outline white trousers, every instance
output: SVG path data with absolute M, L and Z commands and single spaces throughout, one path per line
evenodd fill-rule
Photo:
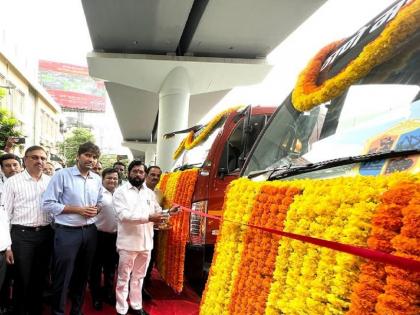
M 119 256 L 118 275 L 116 287 L 116 311 L 121 314 L 126 314 L 128 310 L 127 296 L 129 299 L 131 308 L 135 310 L 142 309 L 142 292 L 143 280 L 146 274 L 151 255 L 150 256 L 151 251 L 131 251 L 119 250 Z M 129 289 L 130 284 L 130 291 Z

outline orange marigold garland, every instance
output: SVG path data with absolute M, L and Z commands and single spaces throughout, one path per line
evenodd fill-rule
M 385 270 L 387 274 L 385 290 L 378 298 L 378 302 L 375 309 L 378 314 L 415 315 L 420 313 L 420 272 L 411 272 L 392 266 L 386 266 Z M 391 243 L 395 250 L 395 254 L 401 256 L 413 259 L 420 261 L 420 192 L 420 183 L 417 186 L 417 193 L 411 201 L 409 205 L 402 210 L 403 218 L 403 226 L 401 229 L 401 233 L 392 239 Z
M 249 229 L 246 234 L 244 240 L 245 246 L 243 251 L 238 275 L 234 284 L 232 296 L 232 301 L 229 307 L 231 314 L 264 314 L 266 301 L 270 290 L 280 236 L 255 229 Z M 272 184 L 261 187 L 261 193 L 257 195 L 249 223 L 255 225 L 282 230 L 288 207 L 293 201 L 294 196 L 301 191 L 297 188 L 288 186 L 280 187 L 276 187 Z
M 166 247 L 166 272 L 164 278 L 169 285 L 173 288 L 175 292 L 180 293 L 183 287 L 184 273 L 185 248 L 188 236 L 188 229 L 189 213 L 184 211 L 177 215 L 170 218 L 170 223 L 172 227 L 168 232 Z M 181 172 L 177 187 L 177 190 L 173 202 L 182 206 L 190 208 L 196 180 L 198 175 L 198 169 L 192 169 Z
M 163 174 L 157 186 L 158 189 L 161 190 L 162 193 L 165 193 L 166 189 L 166 187 L 169 177 L 169 173 L 165 173 L 167 174 Z
M 333 49 L 337 46 L 338 42 L 333 43 L 325 47 L 308 65 L 299 76 L 294 90 L 292 94 L 292 105 L 299 111 L 307 111 L 315 106 L 332 99 L 340 95 L 352 84 L 369 73 L 371 69 L 387 60 L 399 46 L 398 44 L 405 40 L 419 28 L 420 24 L 420 0 L 413 0 L 403 8 L 400 11 L 394 19 L 389 23 L 378 37 L 370 43 L 365 46 L 359 56 L 352 61 L 337 75 L 325 81 L 320 85 L 317 84 L 318 75 L 324 60 Z
M 384 193 L 381 199 L 381 203 L 378 207 L 372 221 L 372 228 L 371 235 L 367 242 L 369 248 L 389 253 L 391 253 L 394 249 L 391 243 L 391 239 L 395 236 L 399 234 L 402 224 L 402 209 L 407 206 L 416 191 L 416 185 L 412 183 L 401 183 Z M 370 314 L 374 313 L 378 296 L 383 292 L 386 278 L 385 265 L 376 262 L 368 261 L 361 266 L 361 272 L 358 280 L 353 286 L 350 309 L 348 315 L 357 315 Z

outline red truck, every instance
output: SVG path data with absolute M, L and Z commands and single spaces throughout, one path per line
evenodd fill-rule
M 229 113 L 220 120 L 209 135 L 198 145 L 189 150 L 185 150 L 175 161 L 172 171 L 183 170 L 195 167 L 200 169 L 194 191 L 192 202 L 192 209 L 197 210 L 213 215 L 221 215 L 226 187 L 230 182 L 238 177 L 240 171 L 253 144 L 271 116 L 277 108 L 273 106 L 248 106 Z M 219 229 L 219 221 L 191 214 L 190 219 L 189 241 L 186 248 L 185 269 L 185 275 L 190 283 L 204 284 L 212 258 L 214 247 Z M 195 126 L 185 131 L 193 130 L 197 136 L 205 126 Z

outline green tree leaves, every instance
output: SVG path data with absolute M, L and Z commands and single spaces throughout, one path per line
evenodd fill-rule
M 80 145 L 84 143 L 89 141 L 94 142 L 94 137 L 90 130 L 85 128 L 75 128 L 69 136 L 65 138 L 64 142 L 59 145 L 60 153 L 66 158 L 66 162 L 67 166 L 72 166 L 76 164 L 77 151 Z

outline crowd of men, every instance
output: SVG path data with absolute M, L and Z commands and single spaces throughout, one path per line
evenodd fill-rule
M 150 274 L 154 232 L 154 224 L 160 223 L 178 212 L 177 207 L 162 211 L 163 199 L 162 194 L 156 187 L 162 173 L 158 166 L 147 167 L 142 161 L 134 160 L 127 167 L 121 162 L 116 162 L 112 168 L 103 169 L 99 160 L 100 150 L 93 142 L 87 142 L 79 146 L 76 165 L 54 171 L 54 165 L 47 161 L 47 152 L 40 146 L 30 146 L 24 153 L 23 161 L 16 155 L 7 153 L 0 156 L 1 175 L 0 190 L 1 197 L 0 212 L 0 314 L 33 315 L 42 315 L 44 303 L 48 299 L 52 315 L 64 315 L 67 305 L 70 304 L 70 315 L 81 315 L 87 285 L 89 284 L 93 306 L 97 310 L 101 310 L 104 302 L 115 305 L 117 315 L 130 313 L 144 315 L 142 287 L 146 272 Z

